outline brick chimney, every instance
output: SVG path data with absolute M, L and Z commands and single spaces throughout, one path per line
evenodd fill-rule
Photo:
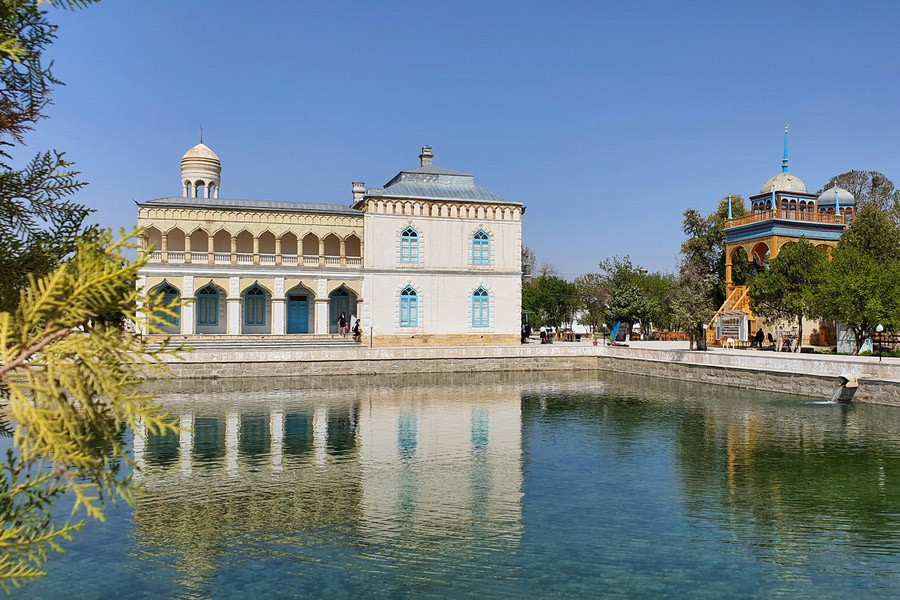
M 363 199 L 365 191 L 365 182 L 352 182 L 353 206 L 359 202 Z
M 431 147 L 426 145 L 422 147 L 422 152 L 419 156 L 421 165 L 421 167 L 430 166 L 432 165 L 433 157 Z

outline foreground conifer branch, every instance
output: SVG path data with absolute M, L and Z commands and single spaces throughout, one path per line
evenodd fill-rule
M 0 584 L 8 590 L 43 574 L 41 567 L 48 557 L 48 550 L 62 551 L 60 544 L 84 525 L 84 521 L 55 524 L 50 513 L 55 501 L 68 491 L 74 495 L 73 514 L 104 520 L 104 502 L 133 501 L 136 489 L 129 472 L 135 467 L 125 445 L 125 431 L 142 423 L 152 435 L 178 431 L 176 423 L 152 402 L 152 396 L 138 391 L 136 385 L 146 374 L 163 374 L 166 369 L 161 357 L 181 350 L 124 331 L 120 324 L 131 321 L 153 333 L 178 307 L 165 304 L 160 296 L 145 296 L 134 289 L 137 272 L 146 263 L 143 258 L 131 263 L 120 256 L 128 249 L 134 249 L 137 231 L 114 240 L 111 231 L 98 231 L 80 239 L 73 257 L 44 277 L 32 278 L 21 294 L 15 312 L 0 312 L 0 379 L 4 416 L 12 430 L 14 450 L 10 450 L 0 468 Z

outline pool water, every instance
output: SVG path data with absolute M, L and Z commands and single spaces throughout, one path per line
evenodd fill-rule
M 187 428 L 180 436 L 138 438 L 134 448 L 144 492 L 134 507 L 109 507 L 107 523 L 90 522 L 62 554 L 50 557 L 48 577 L 15 593 L 24 598 L 393 598 L 751 597 L 832 598 L 900 595 L 900 408 L 821 403 L 821 399 L 763 393 L 598 372 L 558 372 L 181 382 L 155 383 L 162 402 Z

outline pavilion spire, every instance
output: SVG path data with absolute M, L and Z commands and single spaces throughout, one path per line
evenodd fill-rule
M 788 137 L 789 125 L 785 125 L 784 142 L 784 148 L 782 164 L 782 173 L 788 173 L 789 158 L 788 157 Z

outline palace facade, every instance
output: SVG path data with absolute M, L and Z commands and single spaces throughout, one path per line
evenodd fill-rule
M 521 306 L 521 226 L 524 207 L 475 185 L 473 176 L 434 166 L 431 147 L 422 148 L 419 167 L 401 172 L 378 190 L 354 181 L 350 205 L 289 201 L 240 200 L 220 197 L 221 161 L 211 149 L 201 143 L 187 151 L 181 162 L 181 195 L 138 202 L 138 225 L 144 229 L 141 252 L 150 253 L 150 261 L 140 273 L 138 287 L 163 294 L 168 301 L 184 298 L 187 302 L 168 323 L 166 333 L 186 335 L 328 335 L 337 333 L 337 321 L 343 312 L 351 323 L 360 318 L 364 338 L 376 346 L 419 345 L 498 345 L 518 343 Z

